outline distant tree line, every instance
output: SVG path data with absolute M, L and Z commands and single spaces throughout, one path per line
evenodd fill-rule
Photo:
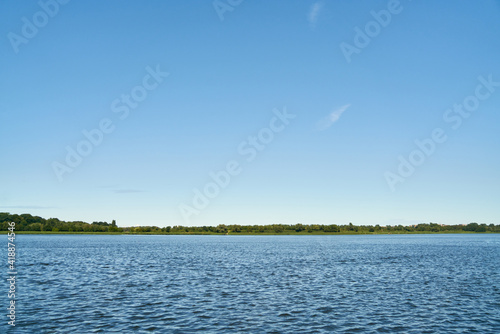
M 320 225 L 316 224 L 310 225 L 297 224 L 289 225 L 284 224 L 262 225 L 237 225 L 199 226 L 174 226 L 160 227 L 154 226 L 118 227 L 114 219 L 111 223 L 99 221 L 91 223 L 80 221 L 62 221 L 56 218 L 47 219 L 29 214 L 20 214 L 0 213 L 0 231 L 7 231 L 9 222 L 16 222 L 16 231 L 39 232 L 107 232 L 130 233 L 173 234 L 296 234 L 347 234 L 398 233 L 461 232 L 489 232 L 500 233 L 500 225 L 471 223 L 464 225 L 444 225 L 433 223 L 405 226 L 401 225 L 389 226 L 354 225 L 350 223 L 345 225 Z
M 0 231 L 6 231 L 8 226 L 8 222 L 16 222 L 15 229 L 17 231 L 29 231 L 36 232 L 41 231 L 60 232 L 123 232 L 123 229 L 117 227 L 115 220 L 110 224 L 106 222 L 97 221 L 90 224 L 82 221 L 62 221 L 56 218 L 45 219 L 38 216 L 33 216 L 30 214 L 21 214 L 21 215 L 5 213 L 0 212 Z

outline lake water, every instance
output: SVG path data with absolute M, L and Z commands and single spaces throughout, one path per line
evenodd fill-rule
M 158 333 L 408 333 L 500 333 L 500 234 L 466 235 L 288 236 L 137 236 L 87 235 L 17 235 L 18 266 L 16 322 L 15 333 L 127 333 L 131 332 Z M 7 285 L 3 279 L 1 286 L 4 315 L 7 305 Z M 7 317 L 3 316 L 0 332 L 8 332 Z

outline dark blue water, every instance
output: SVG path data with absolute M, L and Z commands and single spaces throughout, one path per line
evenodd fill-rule
M 324 333 L 500 333 L 500 235 L 482 235 L 295 236 L 173 236 L 17 235 L 18 268 L 16 322 L 15 333 L 122 333 L 137 332 L 152 333 Z M 2 307 L 7 308 L 7 284 L 2 282 Z M 4 315 L 0 328 L 0 332 L 7 332 L 7 319 Z

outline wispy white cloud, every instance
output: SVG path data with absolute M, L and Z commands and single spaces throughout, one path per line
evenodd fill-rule
M 311 7 L 308 14 L 308 20 L 310 24 L 314 27 L 316 25 L 318 18 L 320 12 L 323 7 L 323 3 L 321 2 L 315 2 Z
M 328 116 L 321 120 L 317 123 L 317 129 L 320 131 L 325 130 L 330 127 L 339 119 L 343 112 L 345 112 L 351 105 L 352 104 L 347 104 L 338 108 L 331 112 Z

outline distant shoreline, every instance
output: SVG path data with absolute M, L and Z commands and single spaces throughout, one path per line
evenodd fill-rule
M 47 219 L 29 214 L 20 215 L 0 212 L 0 230 L 5 233 L 9 231 L 21 234 L 82 234 L 137 235 L 379 235 L 402 234 L 436 234 L 487 233 L 500 233 L 500 225 L 471 222 L 467 225 L 463 224 L 449 225 L 434 223 L 422 223 L 408 226 L 398 225 L 391 226 L 369 225 L 355 225 L 351 222 L 343 225 L 331 224 L 327 225 L 319 224 L 284 224 L 256 225 L 220 224 L 216 226 L 183 226 L 179 225 L 162 227 L 154 226 L 137 226 L 119 227 L 114 219 L 111 223 L 104 221 L 95 221 L 91 223 L 80 221 L 62 221 L 56 218 Z

